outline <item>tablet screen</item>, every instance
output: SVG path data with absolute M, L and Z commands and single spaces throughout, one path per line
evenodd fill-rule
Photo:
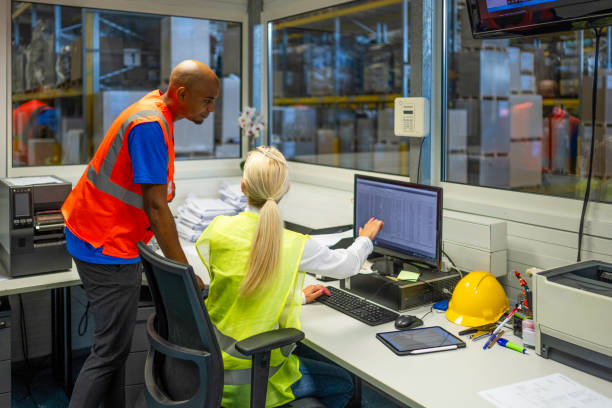
M 409 330 L 380 333 L 378 335 L 399 352 L 404 352 L 418 350 L 429 349 L 437 347 L 450 346 L 455 345 L 461 348 L 464 344 L 462 341 L 440 327 L 436 326 Z

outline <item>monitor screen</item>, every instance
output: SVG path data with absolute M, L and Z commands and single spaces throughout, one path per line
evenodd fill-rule
M 30 192 L 14 192 L 14 216 L 19 217 L 30 216 Z
M 475 38 L 498 38 L 523 36 L 562 31 L 567 31 L 592 27 L 612 25 L 612 2 L 597 0 L 467 0 L 467 7 L 472 27 L 472 33 Z
M 354 192 L 354 234 L 358 236 L 358 229 L 364 225 L 372 216 L 384 221 L 384 227 L 373 242 L 377 252 L 388 253 L 397 257 L 419 261 L 436 267 L 440 264 L 441 250 L 442 220 L 442 188 L 358 175 L 356 174 Z

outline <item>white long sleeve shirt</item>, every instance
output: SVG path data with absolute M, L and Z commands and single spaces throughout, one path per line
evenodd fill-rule
M 312 239 L 306 239 L 304 250 L 299 265 L 299 270 L 317 275 L 326 276 L 337 279 L 343 279 L 358 274 L 367 257 L 373 251 L 373 245 L 371 240 L 366 237 L 358 237 L 349 248 L 333 250 Z M 245 212 L 250 212 L 255 214 L 259 214 L 259 208 L 248 206 Z M 201 256 L 207 257 L 209 252 L 208 248 L 199 248 Z
M 349 248 L 333 250 L 312 239 L 307 238 L 298 270 L 318 275 L 326 276 L 337 279 L 343 279 L 358 274 L 367 257 L 373 251 L 373 245 L 370 239 L 366 237 L 358 237 Z M 248 205 L 245 212 L 259 214 L 259 209 Z

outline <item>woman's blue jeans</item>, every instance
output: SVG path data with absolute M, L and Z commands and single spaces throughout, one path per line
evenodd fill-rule
M 343 368 L 324 362 L 299 356 L 299 369 L 302 375 L 301 379 L 291 386 L 292 391 L 296 399 L 307 397 L 314 397 L 318 399 L 328 408 L 343 408 L 351 398 L 353 390 L 353 383 L 351 375 Z

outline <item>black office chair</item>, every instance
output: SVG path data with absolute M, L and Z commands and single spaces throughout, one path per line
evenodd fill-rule
M 220 349 L 208 314 L 203 301 L 191 266 L 170 260 L 156 253 L 142 242 L 138 242 L 138 249 L 155 306 L 156 312 L 148 318 L 147 332 L 151 346 L 145 365 L 145 396 L 148 408 L 160 408 L 164 407 L 185 408 L 220 407 L 223 390 L 223 363 Z M 236 349 L 245 355 L 252 356 L 253 366 L 251 373 L 251 395 L 250 406 L 254 408 L 265 407 L 265 403 L 271 350 L 300 341 L 305 337 L 302 331 L 291 328 L 270 331 L 253 336 L 236 344 Z M 286 407 L 305 408 L 325 408 L 320 402 L 311 397 L 287 403 Z

